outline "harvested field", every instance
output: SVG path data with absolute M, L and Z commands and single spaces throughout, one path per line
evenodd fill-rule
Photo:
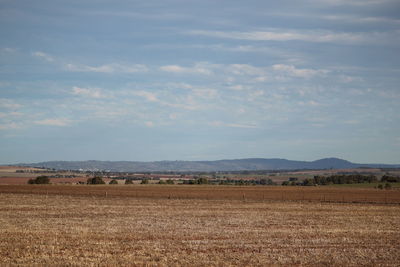
M 182 185 L 0 185 L 0 193 L 12 193 L 83 196 L 108 197 L 148 198 L 169 199 L 184 199 L 225 200 L 264 201 L 303 201 L 326 202 L 362 203 L 400 204 L 400 190 L 397 188 L 390 190 L 381 190 L 370 188 L 352 188 L 320 187 L 293 187 L 271 186 L 216 186 Z
M 61 191 L 62 186 L 33 186 L 34 194 L 25 192 L 28 186 L 1 187 L 0 202 L 0 265 L 39 266 L 59 265 L 128 266 L 244 266 L 289 265 L 312 265 L 349 266 L 372 265 L 397 266 L 400 261 L 400 205 L 311 202 L 295 201 L 252 201 L 212 199 L 175 199 L 123 196 L 112 190 L 123 189 L 129 192 L 133 189 L 121 186 L 109 191 L 110 198 L 94 192 L 102 192 L 112 186 L 67 186 Z M 212 190 L 207 187 L 192 187 L 191 195 L 203 194 Z M 146 192 L 158 191 L 163 187 L 145 186 L 131 186 Z M 20 188 L 22 192 L 4 193 L 6 188 L 13 192 Z M 52 194 L 39 194 L 48 191 Z

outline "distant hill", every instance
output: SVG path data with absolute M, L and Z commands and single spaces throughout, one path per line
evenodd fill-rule
M 161 161 L 147 162 L 125 161 L 97 161 L 93 160 L 87 161 L 52 161 L 28 164 L 20 164 L 20 166 L 40 167 L 51 168 L 59 170 L 91 170 L 89 171 L 103 170 L 119 172 L 157 172 L 176 171 L 199 171 L 203 172 L 224 171 L 236 171 L 279 170 L 321 169 L 341 169 L 367 167 L 376 168 L 400 168 L 400 165 L 378 164 L 362 164 L 354 163 L 338 158 L 326 158 L 314 161 L 296 161 L 284 159 L 249 158 L 247 159 L 219 160 L 213 161 Z

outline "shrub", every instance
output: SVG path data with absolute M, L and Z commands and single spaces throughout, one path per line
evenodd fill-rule
M 133 184 L 133 181 L 129 179 L 126 179 L 125 182 L 125 184 Z
M 164 180 L 160 180 L 158 184 L 166 184 L 166 182 Z
M 90 178 L 87 180 L 87 184 L 105 184 L 105 183 L 101 177 L 97 176 L 96 177 Z
M 113 179 L 108 183 L 111 184 L 118 184 L 118 181 L 114 179 Z
M 383 185 L 381 184 L 379 184 L 378 187 L 378 189 L 383 189 Z
M 386 189 L 391 189 L 391 184 L 390 183 L 386 183 L 384 187 Z
M 165 182 L 168 184 L 175 184 L 173 180 L 171 179 L 169 179 Z
M 50 179 L 46 176 L 39 176 L 35 179 L 32 179 L 28 180 L 28 184 L 50 184 Z
M 197 184 L 208 184 L 208 179 L 201 177 L 202 178 L 198 178 L 196 181 Z
M 149 180 L 147 179 L 143 179 L 141 182 L 141 184 L 149 184 Z

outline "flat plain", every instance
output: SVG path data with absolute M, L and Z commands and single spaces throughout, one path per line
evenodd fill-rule
M 21 185 L 7 186 L 1 185 L 0 190 L 0 265 L 39 266 L 55 265 L 70 266 L 223 266 L 310 265 L 351 266 L 370 265 L 397 266 L 400 261 L 400 210 L 398 190 L 351 189 L 291 188 L 277 187 L 191 186 L 135 185 L 131 186 L 117 185 L 92 186 L 84 185 Z M 314 196 L 315 192 L 322 193 L 337 192 L 337 199 L 306 198 L 308 194 Z M 353 203 L 349 195 L 356 194 L 363 197 Z M 376 198 L 367 196 L 376 193 L 380 196 L 380 201 Z M 339 192 L 346 192 L 344 202 Z M 286 197 L 297 194 L 299 199 Z

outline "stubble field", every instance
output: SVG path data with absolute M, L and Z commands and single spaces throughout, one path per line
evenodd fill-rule
M 277 265 L 354 265 L 374 265 L 397 266 L 400 261 L 400 208 L 399 204 L 349 203 L 276 199 L 272 200 L 250 199 L 248 190 L 244 199 L 215 197 L 222 192 L 214 191 L 214 196 L 198 193 L 210 187 L 192 187 L 192 199 L 184 196 L 191 193 L 183 186 L 182 195 L 163 196 L 117 193 L 113 190 L 132 188 L 146 192 L 161 190 L 169 186 L 32 186 L 29 193 L 26 186 L 12 186 L 8 187 L 0 186 L 0 265 L 21 265 L 26 266 L 39 265 L 148 266 L 254 266 Z

